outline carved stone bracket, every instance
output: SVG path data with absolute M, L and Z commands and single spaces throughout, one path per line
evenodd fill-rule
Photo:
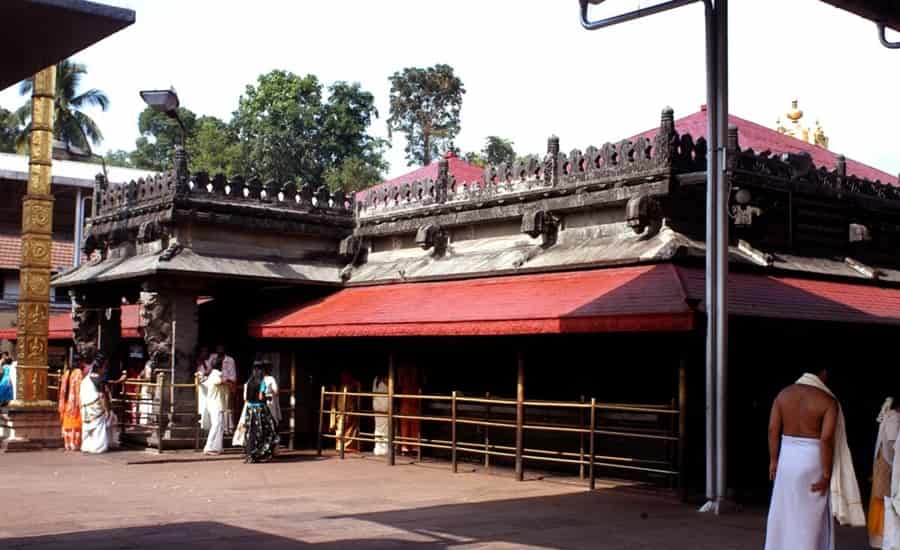
M 528 210 L 523 214 L 521 226 L 521 232 L 530 236 L 533 238 L 542 237 L 542 246 L 547 247 L 551 246 L 556 243 L 560 222 L 558 218 L 548 211 L 537 209 L 539 210 Z
M 449 243 L 449 235 L 440 225 L 434 224 L 427 224 L 420 227 L 417 232 L 415 240 L 416 245 L 420 246 L 424 250 L 434 249 L 434 255 L 441 256 L 444 254 Z
M 626 219 L 627 225 L 633 229 L 635 233 L 641 235 L 646 238 L 652 237 L 658 233 L 662 227 L 663 215 L 662 207 L 657 199 L 651 196 L 645 195 L 640 195 L 630 199 L 626 206 Z

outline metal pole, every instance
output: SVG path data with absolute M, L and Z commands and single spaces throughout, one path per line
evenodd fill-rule
M 453 473 L 458 473 L 457 454 L 457 391 L 454 390 L 451 395 L 451 460 Z
M 718 170 L 717 109 L 717 53 L 716 12 L 710 1 L 706 2 L 705 19 L 707 82 L 707 139 L 708 143 L 707 170 L 706 265 L 705 292 L 707 318 L 706 333 L 706 412 L 706 497 L 708 502 L 714 502 L 716 495 L 716 438 L 716 409 L 715 388 L 716 363 L 717 295 L 717 263 L 716 229 L 718 218 L 716 208 L 717 200 L 716 175 Z
M 421 446 L 422 435 L 421 420 L 419 423 L 419 427 L 417 431 L 417 462 L 422 463 L 422 444 Z M 419 413 L 420 415 L 423 409 L 422 405 L 422 401 L 420 398 L 419 403 Z M 423 393 L 420 387 L 417 394 L 421 395 Z
M 326 386 L 322 384 L 320 394 L 320 400 L 317 436 L 317 456 L 322 456 L 323 426 L 325 397 Z
M 523 457 L 523 446 L 524 440 L 523 435 L 524 413 L 524 353 L 519 351 L 517 363 L 517 390 L 516 413 L 516 438 L 515 461 L 515 467 L 516 479 L 522 482 L 524 478 Z
M 716 6 L 717 48 L 717 106 L 718 142 L 719 154 L 717 176 L 717 197 L 715 209 L 717 213 L 716 241 L 717 279 L 716 352 L 716 493 L 717 501 L 716 512 L 721 513 L 722 504 L 727 496 L 727 412 L 728 336 L 728 269 L 729 219 L 727 211 L 730 194 L 727 170 L 727 153 L 726 140 L 728 125 L 728 0 L 717 0 Z
M 395 465 L 394 425 L 394 392 L 395 370 L 395 354 L 390 351 L 389 356 L 388 383 L 388 403 L 387 418 L 388 416 L 387 429 L 388 457 L 388 465 L 391 466 Z
M 590 418 L 589 455 L 589 469 L 588 467 L 589 484 L 590 490 L 594 491 L 595 487 L 594 463 L 595 459 L 595 440 L 596 418 L 596 398 L 591 398 L 590 407 Z
M 163 442 L 162 419 L 163 412 L 162 405 L 164 388 L 165 374 L 164 372 L 159 372 L 157 376 L 157 394 L 159 397 L 159 407 L 156 418 L 157 424 L 158 450 L 159 455 L 163 453 Z
M 346 408 L 348 396 L 347 395 L 348 390 L 347 386 L 343 386 L 343 398 L 340 405 L 340 420 L 336 424 L 339 431 L 338 439 L 339 445 L 339 454 L 342 461 L 345 457 L 345 449 L 346 443 L 344 435 L 346 431 Z
M 73 267 L 78 267 L 81 262 L 81 243 L 83 239 L 84 213 L 84 204 L 81 188 L 77 188 L 76 195 L 75 222 L 74 226 L 73 261 Z
M 651 15 L 678 8 L 698 1 L 700 0 L 671 0 L 668 2 L 645 8 L 640 8 L 631 12 L 597 21 L 590 21 L 588 18 L 588 0 L 581 0 L 581 22 L 583 27 L 588 30 L 595 30 L 626 22 Z

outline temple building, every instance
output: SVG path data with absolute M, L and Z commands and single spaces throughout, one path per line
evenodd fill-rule
M 702 489 L 704 424 L 704 237 L 706 169 L 705 109 L 678 120 L 670 108 L 662 110 L 659 127 L 634 137 L 565 152 L 559 138 L 549 137 L 546 155 L 477 170 L 453 157 L 353 196 L 240 176 L 189 174 L 186 158 L 179 158 L 172 173 L 97 188 L 98 206 L 85 231 L 83 252 L 90 260 L 53 278 L 53 286 L 74 296 L 74 345 L 97 344 L 115 355 L 128 308 L 140 307 L 138 329 L 156 369 L 177 382 L 191 380 L 198 345 L 225 344 L 245 375 L 255 357 L 268 357 L 283 382 L 292 371 L 293 431 L 299 444 L 314 446 L 322 421 L 321 390 L 352 379 L 371 390 L 374 380 L 397 368 L 401 393 L 520 397 L 537 402 L 594 400 L 610 405 L 598 419 L 597 453 L 610 457 L 600 469 L 604 475 L 629 476 L 631 470 L 675 478 L 685 493 Z M 804 139 L 731 116 L 727 155 L 730 180 L 730 378 L 729 423 L 732 463 L 730 485 L 741 499 L 766 490 L 766 425 L 772 397 L 805 369 L 827 360 L 851 363 L 855 374 L 838 382 L 861 477 L 866 475 L 874 430 L 870 420 L 882 399 L 865 380 L 881 369 L 900 330 L 900 189 L 897 177 L 830 152 L 823 132 Z M 540 428 L 558 412 L 524 419 L 536 429 L 526 435 L 524 447 L 577 449 L 579 437 L 543 433 Z M 163 434 L 173 445 L 188 439 L 191 428 L 172 415 Z M 441 441 L 446 428 L 423 423 L 416 437 Z M 425 418 L 447 412 L 444 404 L 420 402 Z M 498 428 L 490 444 L 501 450 L 515 444 Z M 514 407 L 498 407 L 487 415 L 515 415 Z M 474 428 L 458 437 L 488 437 Z M 537 467 L 540 457 L 532 456 L 526 467 Z M 464 414 L 481 414 L 473 404 Z

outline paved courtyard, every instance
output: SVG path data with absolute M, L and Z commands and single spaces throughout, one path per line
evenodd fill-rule
M 591 494 L 577 483 L 544 479 L 518 483 L 508 476 L 466 472 L 453 475 L 445 464 L 387 466 L 373 458 L 321 459 L 301 454 L 285 456 L 275 463 L 248 466 L 231 456 L 206 461 L 193 454 L 156 455 L 131 450 L 94 457 L 51 452 L 0 455 L 0 549 L 144 549 L 173 548 L 262 549 L 286 548 L 315 549 L 437 548 L 686 549 L 761 549 L 765 519 L 758 510 L 717 518 L 703 515 L 673 500 L 605 487 Z M 841 530 L 838 548 L 866 548 L 863 530 Z

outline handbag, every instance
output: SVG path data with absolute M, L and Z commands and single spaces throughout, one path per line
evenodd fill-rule
M 232 440 L 232 446 L 243 446 L 246 433 L 246 423 L 247 403 L 245 402 L 237 425 L 235 428 Z

